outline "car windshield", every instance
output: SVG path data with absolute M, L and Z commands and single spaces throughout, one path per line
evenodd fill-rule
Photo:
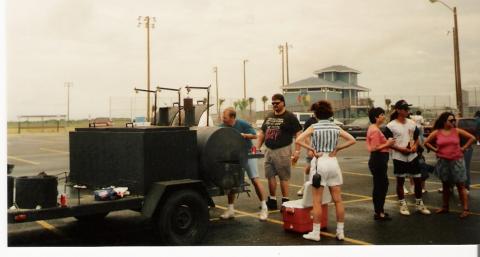
M 311 116 L 310 114 L 302 114 L 298 115 L 300 116 L 300 121 L 303 121 L 304 122 L 308 120 Z

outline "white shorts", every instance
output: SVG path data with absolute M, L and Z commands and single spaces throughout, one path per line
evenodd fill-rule
M 321 186 L 327 186 L 329 187 L 334 186 L 338 186 L 343 184 L 343 179 L 339 165 L 336 157 L 329 157 L 327 153 L 323 153 L 322 157 L 312 159 L 309 177 L 309 180 L 311 183 L 313 175 L 317 172 L 321 175 Z

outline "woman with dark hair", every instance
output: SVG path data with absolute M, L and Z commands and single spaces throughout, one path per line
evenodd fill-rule
M 332 196 L 336 209 L 337 226 L 336 233 L 336 237 L 339 241 L 344 239 L 344 208 L 341 196 L 341 186 L 343 182 L 341 171 L 336 158 L 337 152 L 350 146 L 356 142 L 354 138 L 348 133 L 344 131 L 329 119 L 333 116 L 332 106 L 329 102 L 321 100 L 314 105 L 314 113 L 319 121 L 312 125 L 299 136 L 296 140 L 297 144 L 313 152 L 314 157 L 311 163 L 310 180 L 312 183 L 313 209 L 314 216 L 313 221 L 313 231 L 302 236 L 306 239 L 316 241 L 320 241 L 320 233 L 322 212 L 321 203 L 322 205 L 323 188 L 328 187 Z M 346 139 L 345 143 L 338 145 L 339 137 Z M 311 144 L 306 142 L 307 138 L 311 138 Z
M 374 220 L 389 220 L 391 219 L 388 214 L 384 210 L 384 205 L 389 183 L 387 174 L 390 146 L 396 142 L 392 137 L 387 140 L 381 131 L 380 126 L 384 123 L 385 117 L 385 112 L 382 108 L 378 107 L 376 108 L 372 108 L 368 113 L 371 124 L 368 129 L 366 139 L 367 148 L 370 153 L 370 158 L 368 162 L 368 166 L 373 176 L 373 189 L 372 196 L 375 214 L 374 215 Z
M 463 157 L 465 151 L 475 140 L 474 136 L 462 129 L 455 128 L 456 119 L 452 112 L 444 112 L 439 116 L 434 125 L 434 130 L 425 141 L 425 146 L 427 147 L 436 153 L 438 160 L 435 169 L 435 174 L 439 177 L 442 182 L 442 186 L 443 190 L 442 194 L 443 202 L 443 206 L 436 213 L 449 213 L 449 204 L 450 186 L 454 184 L 458 187 L 457 188 L 463 208 L 463 212 L 460 214 L 460 218 L 464 218 L 469 215 L 468 202 L 468 197 L 465 188 L 466 175 L 465 164 Z M 461 148 L 460 144 L 460 137 L 463 137 L 469 140 Z M 436 146 L 431 145 L 432 142 L 436 142 Z

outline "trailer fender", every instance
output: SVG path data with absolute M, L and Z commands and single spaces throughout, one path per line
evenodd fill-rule
M 213 201 L 206 190 L 205 186 L 201 180 L 184 179 L 182 180 L 177 180 L 157 182 L 153 183 L 144 199 L 144 201 L 141 212 L 144 217 L 150 218 L 154 217 L 156 209 L 172 194 L 182 189 L 193 189 L 197 191 L 206 198 L 209 206 L 214 207 L 215 205 Z

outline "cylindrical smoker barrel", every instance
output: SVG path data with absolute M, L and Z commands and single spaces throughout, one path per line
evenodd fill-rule
M 160 108 L 159 109 L 159 114 L 158 125 L 163 126 L 169 126 L 169 107 L 162 107 Z
M 195 125 L 195 108 L 193 105 L 193 99 L 191 98 L 184 98 L 184 111 L 185 115 L 184 122 L 185 126 L 190 127 Z
M 243 168 L 247 168 L 247 152 L 245 149 L 245 141 L 238 132 L 231 128 L 206 127 L 196 128 L 197 132 L 197 139 L 198 151 L 200 155 L 200 163 L 199 167 L 201 175 L 204 179 L 212 182 L 217 186 L 225 190 L 229 190 L 233 187 L 237 187 L 243 184 L 244 174 Z
M 57 197 L 58 193 L 57 188 L 58 182 L 56 177 L 52 176 L 23 176 L 15 178 L 15 201 L 19 208 L 23 208 L 32 209 L 39 205 L 43 208 L 55 207 L 57 204 Z

